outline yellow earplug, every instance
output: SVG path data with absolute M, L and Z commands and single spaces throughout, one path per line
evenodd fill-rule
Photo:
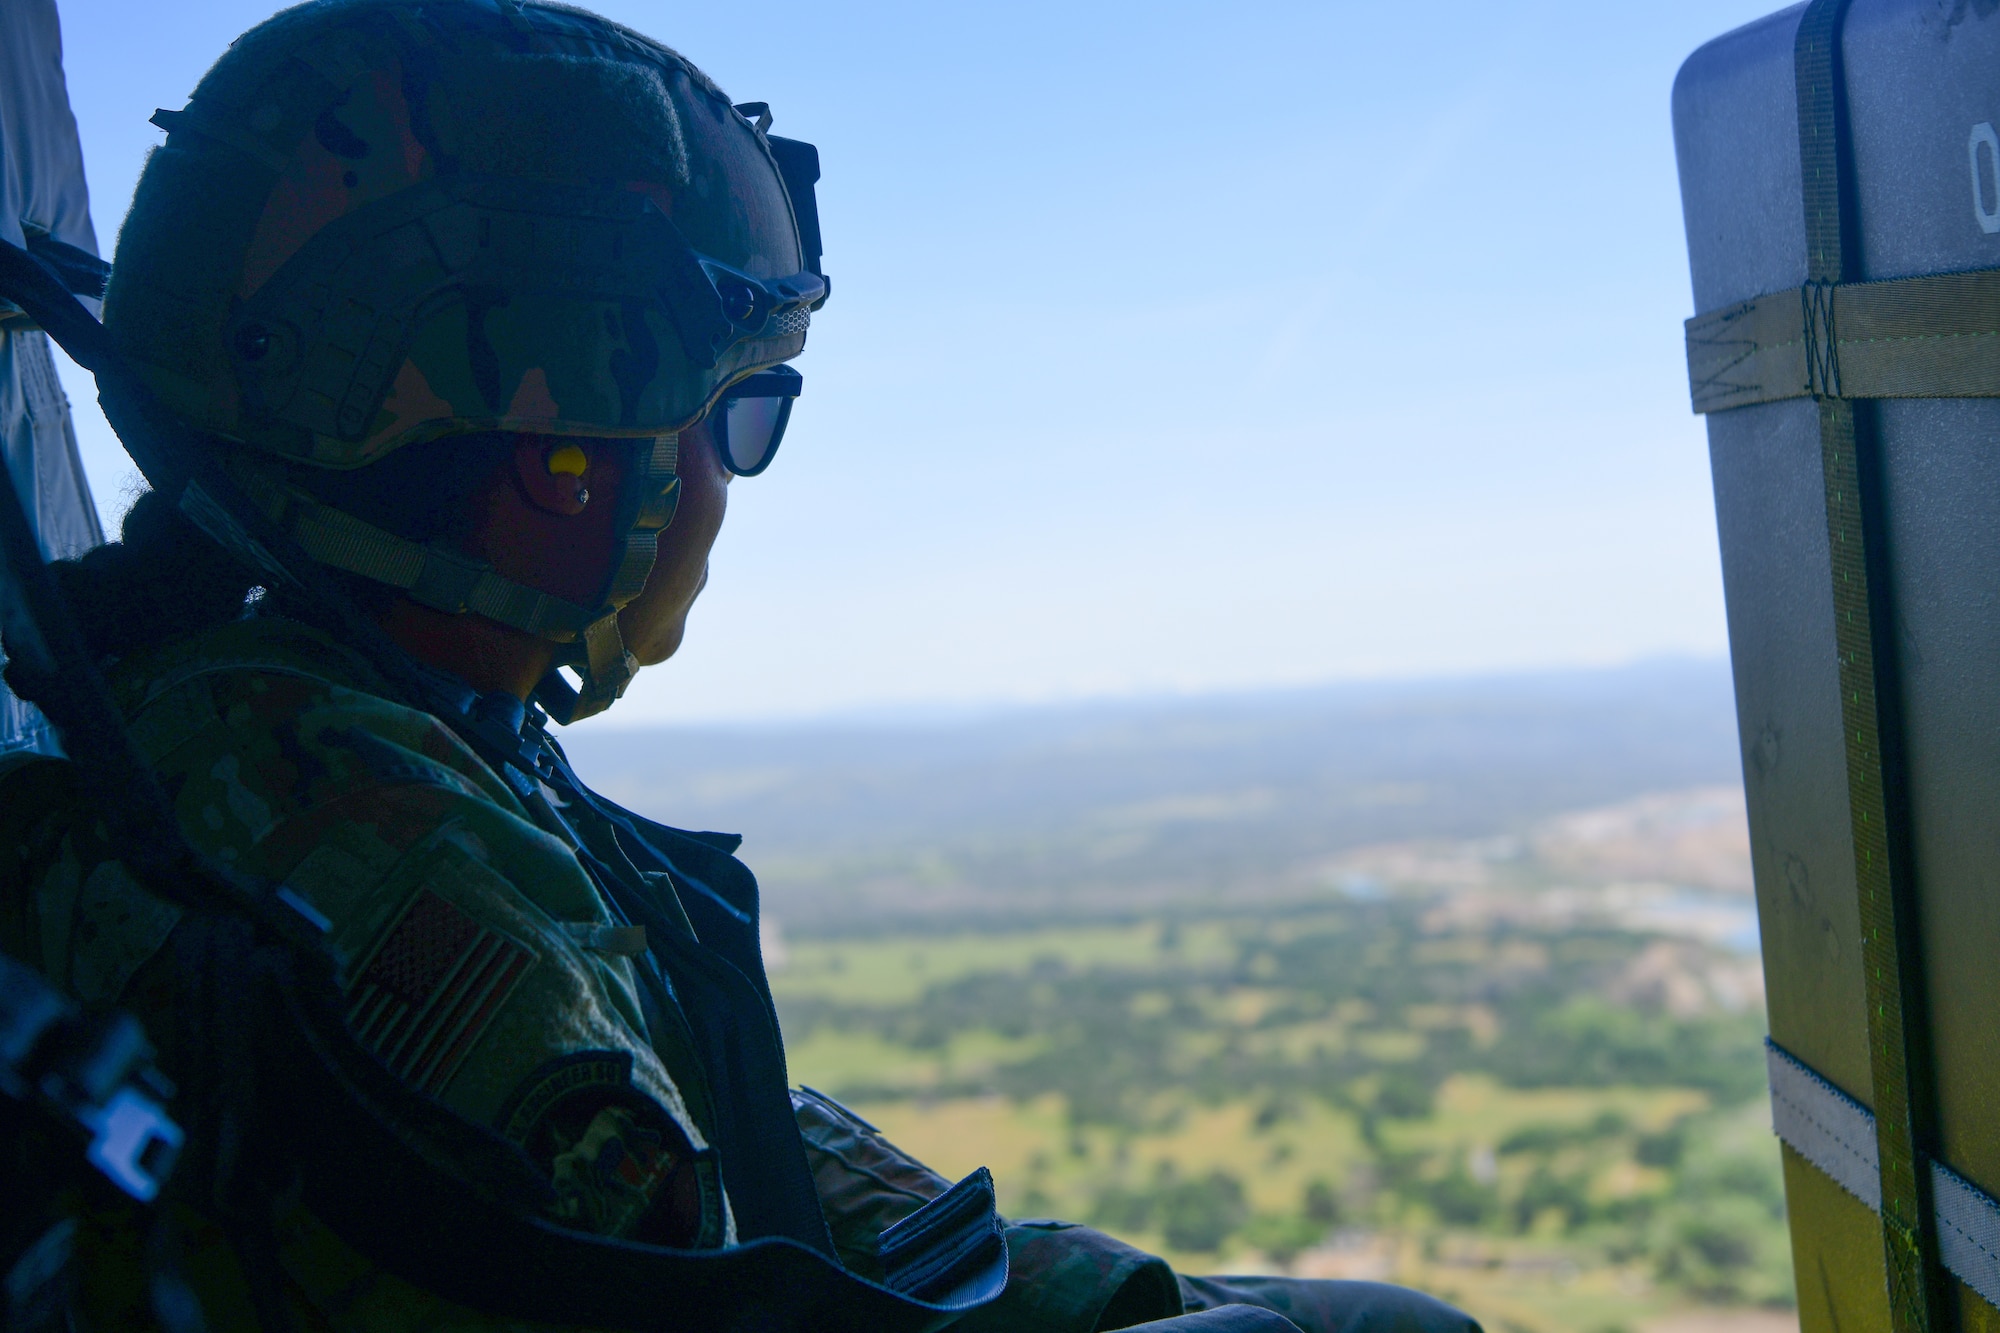
M 581 477 L 588 471 L 588 457 L 578 445 L 568 444 L 552 451 L 547 458 L 546 466 L 550 475 L 567 475 Z

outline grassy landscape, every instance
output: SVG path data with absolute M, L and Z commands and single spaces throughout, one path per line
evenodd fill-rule
M 1569 682 L 1162 707 L 1150 716 L 1044 716 L 923 731 L 700 738 L 647 795 L 638 747 L 579 756 L 587 774 L 610 769 L 615 793 L 662 817 L 756 831 L 745 853 L 767 884 L 767 948 L 795 1078 L 840 1098 L 948 1176 L 991 1166 L 1008 1214 L 1087 1220 L 1196 1272 L 1256 1271 L 1405 1281 L 1461 1302 L 1496 1333 L 1651 1333 L 1698 1328 L 1783 1329 L 1790 1321 L 1791 1281 L 1776 1142 L 1769 1130 L 1761 1052 L 1762 992 L 1727 680 L 1709 667 Z
M 786 939 L 776 980 L 796 1077 L 847 1101 L 906 1148 L 951 1175 L 990 1165 L 1010 1214 L 1083 1218 L 1197 1271 L 1273 1271 L 1406 1280 L 1465 1302 L 1497 1329 L 1628 1329 L 1690 1305 L 1783 1308 L 1791 1291 L 1778 1160 L 1765 1109 L 1754 969 L 1739 951 L 1634 923 L 1630 893 L 1553 883 L 1539 858 L 1497 865 L 1509 897 L 1544 909 L 1541 922 L 1478 910 L 1495 886 L 1403 884 L 1247 914 L 1187 910 L 1150 918 Z

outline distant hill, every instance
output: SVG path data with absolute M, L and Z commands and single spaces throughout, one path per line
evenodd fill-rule
M 1366 843 L 1515 833 L 1554 815 L 1658 791 L 1740 781 L 1730 677 L 1723 661 L 1667 660 L 1614 669 L 1397 684 L 1358 684 L 1249 694 L 1015 709 L 948 721 L 837 721 L 758 727 L 585 728 L 563 738 L 581 774 L 606 794 L 668 824 L 742 832 L 772 910 L 789 922 L 825 927 L 896 917 L 1069 910 L 1093 914 L 1170 902 L 1294 893 L 1304 867 Z

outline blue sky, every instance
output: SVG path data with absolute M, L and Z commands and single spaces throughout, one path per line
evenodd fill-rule
M 597 725 L 1239 688 L 1348 678 L 1475 673 L 1725 650 L 1704 435 L 1688 411 L 1679 324 L 1690 312 L 1668 111 L 1672 73 L 1694 46 L 1773 7 L 1767 3 L 1159 3 L 665 5 L 637 0 L 602 10 L 682 49 L 738 99 L 770 101 L 778 131 L 819 143 L 830 302 L 799 365 L 809 381 L 782 455 L 767 475 L 740 483 L 686 647 Z M 227 41 L 268 12 L 261 4 L 63 0 L 67 72 L 107 253 L 163 106 L 176 108 Z M 68 380 L 94 485 L 114 513 L 130 473 L 73 366 Z

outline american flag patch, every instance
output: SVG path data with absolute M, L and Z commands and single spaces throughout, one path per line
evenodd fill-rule
M 437 1096 L 536 957 L 529 949 L 487 927 L 428 888 L 419 890 L 378 946 L 349 992 L 348 1022 L 358 1039 L 397 1075 L 426 1093 Z

